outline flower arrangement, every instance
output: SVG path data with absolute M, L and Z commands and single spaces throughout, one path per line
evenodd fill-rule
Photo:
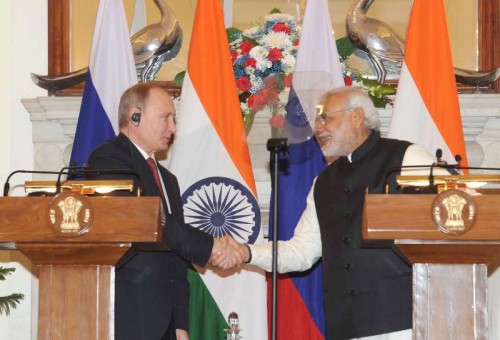
M 248 134 L 255 114 L 266 107 L 271 110 L 273 116 L 270 121 L 271 126 L 280 127 L 284 125 L 285 105 L 287 103 L 298 46 L 300 33 L 296 25 L 294 16 L 287 14 L 282 14 L 278 9 L 274 9 L 259 22 L 255 22 L 255 26 L 243 32 L 235 28 L 228 28 L 227 31 L 230 44 L 230 50 L 242 114 L 245 124 L 245 128 Z
M 226 30 L 229 42 L 229 46 L 240 104 L 246 132 L 248 135 L 256 113 L 267 107 L 273 115 L 269 121 L 272 128 L 282 128 L 285 124 L 285 109 L 288 99 L 299 42 L 300 28 L 296 23 L 294 16 L 281 13 L 276 7 L 269 14 L 257 21 L 253 22 L 254 26 L 244 31 L 231 27 Z M 385 107 L 386 103 L 390 102 L 387 95 L 396 93 L 393 85 L 381 84 L 375 80 L 364 78 L 362 72 L 347 68 L 344 61 L 355 52 L 355 48 L 347 37 L 341 37 L 336 42 L 346 86 L 357 86 L 368 91 L 376 107 Z M 175 76 L 174 85 L 182 87 L 185 70 Z

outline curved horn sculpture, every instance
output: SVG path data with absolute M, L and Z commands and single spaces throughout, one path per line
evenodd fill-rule
M 355 0 L 352 4 L 348 11 L 346 19 L 346 27 L 348 36 L 352 44 L 360 50 L 366 52 L 368 58 L 373 64 L 378 82 L 383 83 L 387 74 L 385 61 L 389 61 L 395 63 L 404 61 L 404 40 L 398 36 L 390 26 L 379 20 L 366 16 L 367 11 L 375 0 Z M 478 92 L 479 86 L 486 86 L 497 80 L 500 76 L 500 67 L 494 70 L 484 71 L 478 71 L 455 68 L 455 75 L 456 81 L 463 84 L 475 86 Z
M 182 44 L 182 31 L 176 18 L 172 11 L 167 4 L 166 0 L 154 0 L 161 13 L 161 18 L 160 22 L 146 26 L 131 37 L 131 41 L 138 78 L 140 81 L 145 82 L 155 80 L 158 72 L 163 64 L 177 56 Z M 45 76 L 32 73 L 31 76 L 34 83 L 52 93 L 56 91 L 70 87 L 84 81 L 86 77 L 87 67 L 77 71 L 55 76 Z
M 394 62 L 402 62 L 404 58 L 404 41 L 389 25 L 379 20 L 367 16 L 366 13 L 375 0 L 355 0 L 348 11 L 346 19 L 346 28 L 347 34 L 352 44 L 359 49 L 367 53 L 368 57 L 373 63 L 378 82 L 383 83 L 387 74 L 383 61 L 386 60 Z
M 479 92 L 479 86 L 486 86 L 496 81 L 500 76 L 500 67 L 494 70 L 484 71 L 478 71 L 468 70 L 457 68 L 455 68 L 455 78 L 457 82 L 467 85 L 476 86 L 476 92 Z

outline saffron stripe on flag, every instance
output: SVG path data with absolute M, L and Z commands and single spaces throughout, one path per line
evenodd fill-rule
M 390 138 L 404 139 L 422 145 L 430 154 L 434 154 L 439 147 L 443 152 L 443 159 L 450 163 L 455 163 L 454 156 L 458 154 L 462 157 L 462 165 L 467 166 L 467 161 L 464 138 L 449 39 L 444 4 L 442 0 L 415 0 L 412 9 L 408 26 L 405 51 L 405 58 L 400 77 L 393 114 L 388 134 Z
M 237 96 L 235 80 L 229 52 L 229 45 L 224 25 L 223 13 L 219 4 L 212 1 L 202 2 L 202 6 L 198 6 L 195 15 L 196 20 L 193 27 L 192 36 L 202 36 L 206 39 L 198 39 L 196 44 L 191 44 L 188 59 L 188 71 L 199 98 L 220 138 L 237 168 L 252 192 L 256 195 L 256 190 L 244 128 L 243 122 L 239 114 L 239 100 Z M 209 31 L 209 36 L 207 36 L 207 27 L 212 27 Z M 207 78 L 207 70 L 211 76 Z M 199 58 L 208 55 L 212 57 Z

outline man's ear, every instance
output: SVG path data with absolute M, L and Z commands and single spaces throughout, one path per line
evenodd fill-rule
M 355 127 L 358 128 L 364 125 L 365 115 L 364 111 L 362 108 L 358 107 L 352 112 L 352 116 L 353 122 Z

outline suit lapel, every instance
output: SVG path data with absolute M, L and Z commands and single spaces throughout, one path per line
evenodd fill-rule
M 142 182 L 143 186 L 143 195 L 148 196 L 159 196 L 160 192 L 152 175 L 151 170 L 147 162 L 144 158 L 141 153 L 128 137 L 121 133 L 120 133 L 116 139 L 118 146 L 126 153 L 130 154 L 131 161 L 131 165 L 138 174 Z

